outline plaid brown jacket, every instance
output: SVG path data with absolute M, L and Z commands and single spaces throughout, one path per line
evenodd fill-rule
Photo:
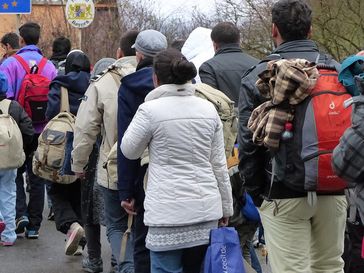
M 266 98 L 271 99 L 255 109 L 252 114 L 248 123 L 248 127 L 253 133 L 253 142 L 259 145 L 264 145 L 272 151 L 278 150 L 281 135 L 284 130 L 285 123 L 293 120 L 294 114 L 294 106 L 300 103 L 308 96 L 315 85 L 319 74 L 315 64 L 303 59 L 294 59 L 288 60 L 284 59 L 282 60 L 276 60 L 268 62 L 267 69 L 260 74 L 256 85 L 260 93 Z

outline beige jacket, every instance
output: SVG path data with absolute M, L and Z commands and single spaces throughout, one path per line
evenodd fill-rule
M 134 72 L 137 64 L 135 57 L 125 57 L 118 60 L 109 68 L 107 72 L 100 76 L 91 83 L 85 94 L 85 98 L 82 102 L 79 108 L 76 120 L 72 156 L 72 170 L 75 172 L 83 172 L 88 163 L 89 157 L 98 136 L 101 134 L 102 140 L 97 169 L 97 182 L 102 186 L 113 190 L 117 190 L 117 183 L 108 183 L 107 173 L 103 166 L 112 147 L 117 142 L 117 109 L 118 93 L 121 78 L 129 74 Z

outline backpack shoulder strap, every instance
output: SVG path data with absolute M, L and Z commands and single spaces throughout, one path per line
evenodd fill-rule
M 37 74 L 41 74 L 44 68 L 47 63 L 48 59 L 47 61 L 47 58 L 43 57 L 42 58 L 38 65 L 38 70 Z
M 3 99 L 0 103 L 0 110 L 2 113 L 3 114 L 7 115 L 9 114 L 9 110 L 11 102 L 11 100 L 5 99 Z
M 69 99 L 68 95 L 68 91 L 65 87 L 61 86 L 61 103 L 60 112 L 70 112 Z
M 26 72 L 28 74 L 30 74 L 30 70 L 29 66 L 26 62 L 20 55 L 16 54 L 15 54 L 11 57 L 13 57 L 21 64 L 23 68 Z

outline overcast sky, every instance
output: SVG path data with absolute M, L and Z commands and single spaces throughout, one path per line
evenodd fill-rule
M 212 10 L 212 8 L 215 4 L 215 0 L 155 0 L 156 4 L 156 10 L 161 12 L 164 15 L 168 15 L 172 13 L 189 13 L 195 8 L 204 12 L 208 12 Z

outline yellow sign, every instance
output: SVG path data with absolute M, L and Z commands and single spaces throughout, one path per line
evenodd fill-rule
M 70 0 L 67 2 L 66 9 L 66 16 L 69 23 L 73 26 L 79 28 L 84 28 L 90 25 L 92 22 L 94 18 L 95 14 L 95 8 L 94 4 L 92 0 Z

